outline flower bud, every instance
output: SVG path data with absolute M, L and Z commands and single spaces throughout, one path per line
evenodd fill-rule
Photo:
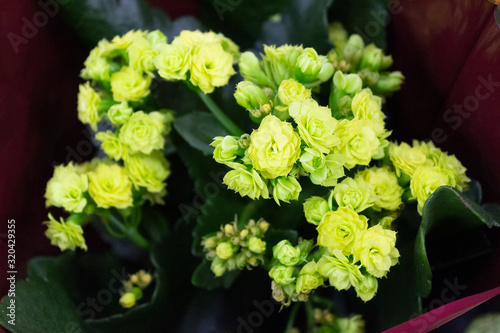
M 123 294 L 120 298 L 119 302 L 121 306 L 125 308 L 129 308 L 133 307 L 136 303 L 136 298 L 134 293 L 133 292 L 130 292 Z
M 253 110 L 259 109 L 264 104 L 268 103 L 268 98 L 262 89 L 253 83 L 249 81 L 242 81 L 237 84 L 236 89 L 234 96 L 238 104 L 246 109 Z
M 337 52 L 341 52 L 344 48 L 348 38 L 348 34 L 340 22 L 336 22 L 329 24 L 328 34 L 329 38 L 329 39 L 333 44 Z
M 273 279 L 272 284 L 272 295 L 274 299 L 278 302 L 281 302 L 285 300 L 285 293 L 281 285 L 277 284 Z
M 357 333 L 364 332 L 365 330 L 365 323 L 361 316 L 362 315 L 357 315 L 347 318 L 337 318 L 335 322 L 340 332 L 353 333 Z
M 276 203 L 280 205 L 279 200 L 289 203 L 290 200 L 297 200 L 302 189 L 298 181 L 295 177 L 279 177 L 271 180 L 271 184 L 273 185 L 273 197 Z
M 143 294 L 142 289 L 138 287 L 133 287 L 131 291 L 134 295 L 136 300 L 140 300 L 142 298 Z
M 322 59 L 320 59 L 316 51 L 312 48 L 305 48 L 297 59 L 295 70 L 295 77 L 301 82 L 305 83 L 309 83 L 315 80 L 319 73 L 322 68 Z
M 306 220 L 310 223 L 315 225 L 319 225 L 323 217 L 330 209 L 327 200 L 321 197 L 314 196 L 307 199 L 303 204 Z
M 382 64 L 383 54 L 382 50 L 378 48 L 373 44 L 369 44 L 364 50 L 363 55 L 360 66 L 363 68 L 368 68 L 370 71 L 375 72 L 379 71 Z
M 112 105 L 109 109 L 107 115 L 108 113 L 108 117 L 112 124 L 118 127 L 126 123 L 132 114 L 134 110 L 130 107 L 129 107 L 128 103 L 124 101 L 119 104 Z
M 261 68 L 259 59 L 255 55 L 254 53 L 249 51 L 241 53 L 239 61 L 239 66 L 241 75 L 245 78 L 257 84 L 264 86 L 272 86 L 273 84 L 269 79 Z
M 154 49 L 158 49 L 162 46 L 166 44 L 167 44 L 167 38 L 162 32 L 158 30 L 154 30 L 148 34 L 146 38 Z
M 360 91 L 362 88 L 363 83 L 361 78 L 356 74 L 345 74 L 338 70 L 333 77 L 333 82 L 336 88 L 348 94 L 354 94 Z
M 273 267 L 272 267 L 270 271 L 269 272 L 269 277 L 271 277 L 277 283 L 281 285 L 286 285 L 291 283 L 295 281 L 296 277 L 293 277 L 294 269 L 292 266 L 287 266 L 279 264 Z
M 358 297 L 362 299 L 365 303 L 366 302 L 372 299 L 375 295 L 377 291 L 378 287 L 378 280 L 374 276 L 367 274 L 363 275 L 362 279 L 356 284 L 354 286 L 356 292 Z
M 300 258 L 300 249 L 293 246 L 291 244 L 288 240 L 283 240 L 273 247 L 273 257 L 279 260 L 281 264 L 288 266 L 294 266 L 299 262 Z
M 355 67 L 361 59 L 363 55 L 363 50 L 365 46 L 363 40 L 360 36 L 356 34 L 352 34 L 349 38 L 345 46 L 344 51 L 344 58 L 350 63 Z
M 319 286 L 323 285 L 323 278 L 317 271 L 317 266 L 315 262 L 311 261 L 304 266 L 300 271 L 296 282 L 295 291 L 297 293 L 307 293 L 314 289 L 318 288 Z
M 222 276 L 226 271 L 227 269 L 222 260 L 218 257 L 217 257 L 212 261 L 211 265 L 211 269 L 214 274 L 218 277 Z
M 257 237 L 251 237 L 248 242 L 248 247 L 250 250 L 251 251 L 258 254 L 263 253 L 266 249 L 266 242 L 261 239 Z
M 388 93 L 393 92 L 399 90 L 401 86 L 404 81 L 404 77 L 402 73 L 398 71 L 387 73 L 381 74 L 379 79 L 375 85 L 374 90 L 383 93 Z
M 217 256 L 222 259 L 227 259 L 231 257 L 233 255 L 234 251 L 233 245 L 229 242 L 222 242 L 217 245 L 216 250 Z
M 269 223 L 267 221 L 263 220 L 258 223 L 258 226 L 262 233 L 265 233 L 268 229 L 269 227 Z

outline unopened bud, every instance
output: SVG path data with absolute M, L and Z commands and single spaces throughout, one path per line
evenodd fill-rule
M 125 308 L 129 308 L 133 307 L 136 303 L 136 299 L 134 293 L 130 292 L 123 294 L 120 298 L 119 302 L 121 306 Z

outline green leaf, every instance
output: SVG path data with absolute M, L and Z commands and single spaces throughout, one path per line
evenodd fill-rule
M 224 136 L 228 134 L 211 113 L 196 111 L 180 117 L 175 120 L 174 127 L 183 139 L 192 147 L 200 151 L 205 155 L 211 155 L 214 148 L 210 144 L 215 136 Z
M 213 290 L 217 288 L 223 287 L 227 289 L 231 287 L 235 280 L 240 274 L 241 272 L 240 270 L 228 271 L 224 275 L 220 277 L 216 277 L 210 268 L 211 262 L 205 259 L 203 259 L 202 263 L 200 263 L 194 272 L 191 281 L 193 285 L 202 288 L 209 290 Z
M 290 5 L 281 12 L 279 18 L 270 20 L 264 23 L 260 40 L 263 44 L 273 44 L 280 45 L 288 43 L 297 45 L 301 44 L 305 47 L 314 47 L 319 54 L 326 54 L 332 47 L 328 37 L 328 23 L 327 12 L 333 0 L 302 1 L 304 0 L 291 0 Z
M 431 286 L 432 274 L 426 251 L 426 238 L 430 235 L 444 235 L 443 241 L 451 235 L 464 231 L 468 231 L 485 225 L 490 229 L 495 223 L 495 219 L 471 199 L 452 187 L 442 186 L 435 191 L 427 200 L 423 209 L 422 222 L 416 239 L 415 250 L 417 285 L 421 297 L 425 297 L 431 292 Z
M 386 44 L 386 18 L 390 15 L 387 10 L 388 0 L 336 0 L 330 9 L 330 22 L 339 21 L 343 24 L 350 34 L 354 33 L 360 35 L 367 44 L 372 43 L 385 50 Z

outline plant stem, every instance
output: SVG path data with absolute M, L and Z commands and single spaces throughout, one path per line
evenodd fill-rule
M 307 332 L 311 332 L 313 328 L 315 323 L 314 314 L 314 310 L 310 301 L 306 301 L 305 303 L 305 307 L 307 319 L 307 325 L 308 327 Z
M 109 216 L 109 220 L 113 227 L 114 227 L 120 231 L 135 243 L 135 244 L 144 249 L 148 249 L 150 248 L 150 244 L 149 243 L 143 236 L 139 234 L 136 228 L 131 227 L 127 228 L 114 214 L 110 214 Z
M 285 333 L 287 333 L 292 329 L 295 322 L 295 318 L 297 314 L 299 308 L 301 304 L 300 302 L 295 302 L 293 305 L 287 324 L 285 331 Z
M 230 118 L 226 116 L 223 112 L 212 99 L 209 95 L 204 93 L 199 89 L 195 89 L 195 90 L 204 103 L 223 127 L 227 130 L 230 135 L 236 136 L 240 136 L 244 133 Z

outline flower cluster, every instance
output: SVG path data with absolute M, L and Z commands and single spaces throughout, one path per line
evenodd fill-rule
M 322 333 L 324 332 L 353 333 L 363 333 L 365 328 L 365 323 L 361 315 L 352 315 L 348 317 L 344 317 L 336 316 L 331 312 L 326 309 L 314 308 L 314 317 L 315 327 L 313 332 L 318 332 Z
M 238 230 L 236 221 L 222 226 L 220 231 L 205 236 L 202 241 L 202 245 L 206 253 L 205 258 L 212 262 L 211 267 L 212 272 L 218 277 L 222 276 L 225 272 L 245 268 L 250 269 L 257 266 L 264 261 L 264 254 L 266 250 L 266 243 L 263 239 L 269 227 L 269 223 L 262 219 L 258 221 L 250 220 L 242 230 Z
M 141 270 L 136 273 L 129 276 L 129 280 L 125 281 L 122 281 L 123 286 L 123 290 L 120 291 L 121 295 L 119 302 L 122 307 L 126 308 L 130 308 L 136 305 L 138 300 L 142 299 L 143 295 L 143 290 L 148 287 L 151 283 L 153 279 L 151 274 L 147 273 L 143 270 Z
M 393 164 L 402 184 L 410 188 L 412 197 L 417 199 L 419 213 L 422 214 L 424 204 L 428 197 L 440 186 L 449 186 L 454 187 L 461 191 L 467 190 L 470 179 L 465 175 L 466 169 L 454 155 L 449 155 L 438 148 L 431 142 L 423 142 L 414 140 L 412 146 L 405 143 L 397 144 L 393 143 L 390 147 L 389 152 L 390 159 Z

